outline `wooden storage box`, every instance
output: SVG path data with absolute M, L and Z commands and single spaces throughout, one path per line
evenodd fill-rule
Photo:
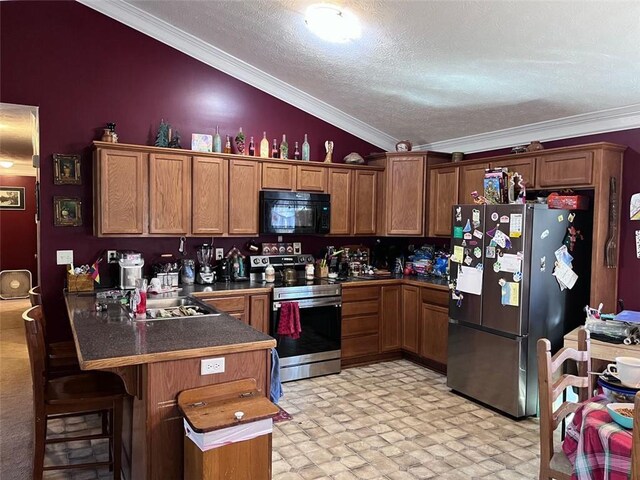
M 90 274 L 84 274 L 72 275 L 67 272 L 67 288 L 69 292 L 77 292 L 94 291 L 94 281 Z

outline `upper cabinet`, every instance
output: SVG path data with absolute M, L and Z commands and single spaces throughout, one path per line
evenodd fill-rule
M 378 172 L 374 171 L 367 171 L 355 170 L 353 174 L 353 229 L 352 234 L 357 235 L 375 235 L 376 231 L 377 182 Z
M 197 235 L 220 235 L 227 232 L 228 224 L 228 160 L 220 158 L 202 157 L 194 157 L 192 165 L 192 234 Z
M 555 153 L 540 156 L 536 161 L 536 170 L 538 182 L 538 186 L 543 188 L 548 187 L 592 185 L 593 174 L 594 152 L 588 150 L 586 151 L 575 151 Z
M 452 208 L 458 201 L 458 178 L 459 168 L 454 166 L 443 168 L 429 169 L 429 185 L 428 196 L 429 200 L 428 231 L 428 236 L 446 236 L 451 235 Z
M 488 163 L 478 163 L 480 164 L 466 165 L 460 165 L 458 197 L 455 203 L 464 204 L 469 204 L 474 202 L 471 193 L 475 191 L 482 195 L 483 195 L 485 169 L 490 167 Z
M 335 235 L 348 235 L 351 233 L 352 195 L 352 170 L 336 168 L 329 169 L 328 193 L 330 194 L 331 204 L 330 234 Z
M 325 167 L 313 166 L 308 164 L 296 166 L 296 190 L 301 191 L 318 192 L 322 193 L 327 191 L 327 173 L 328 169 Z
M 160 154 L 152 153 L 149 157 L 149 234 L 166 234 L 185 235 L 190 233 L 191 189 L 191 157 L 184 155 L 177 155 L 164 153 Z
M 126 151 L 98 148 L 94 153 L 94 233 L 99 236 L 106 235 L 138 235 L 144 233 L 147 216 L 147 179 L 148 171 L 147 167 L 148 157 L 147 153 L 136 151 Z
M 229 209 L 229 220 L 228 233 L 231 235 L 257 235 L 259 231 L 259 197 L 261 164 L 256 161 L 233 159 L 229 161 L 229 191 L 228 195 Z
M 528 188 L 533 188 L 536 184 L 536 171 L 535 166 L 536 158 L 510 158 L 508 159 L 492 161 L 491 166 L 492 168 L 505 167 L 511 172 L 516 172 L 522 175 L 525 182 L 525 186 Z
M 263 162 L 262 166 L 261 185 L 262 189 L 287 190 L 294 190 L 296 185 L 295 180 L 296 169 L 294 165 L 285 163 Z

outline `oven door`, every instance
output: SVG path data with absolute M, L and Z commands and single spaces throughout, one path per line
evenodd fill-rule
M 281 302 L 273 302 L 270 330 L 272 336 L 278 340 L 276 349 L 280 358 L 281 378 L 283 382 L 295 379 L 331 373 L 340 372 L 341 342 L 341 297 L 321 297 L 313 299 L 294 300 L 299 304 L 301 331 L 300 336 L 297 340 L 276 334 L 280 316 Z

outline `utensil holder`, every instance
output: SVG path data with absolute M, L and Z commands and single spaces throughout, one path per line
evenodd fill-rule
M 320 266 L 316 265 L 315 270 L 315 277 L 318 278 L 324 278 L 328 277 L 328 275 L 329 271 L 328 266 Z
M 94 281 L 90 274 L 80 274 L 72 275 L 67 272 L 67 290 L 70 292 L 79 292 L 94 291 Z

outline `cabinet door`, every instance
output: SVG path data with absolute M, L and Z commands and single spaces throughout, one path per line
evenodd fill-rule
M 430 169 L 429 176 L 429 201 L 428 230 L 429 236 L 451 236 L 452 207 L 457 203 L 458 197 L 458 167 L 448 167 L 446 168 L 436 168 Z
M 353 221 L 353 234 L 358 235 L 375 235 L 376 231 L 377 185 L 377 172 L 373 171 L 356 171 L 354 172 Z
M 421 327 L 420 356 L 437 362 L 446 365 L 447 361 L 448 321 L 448 309 L 444 307 L 426 303 L 422 303 L 421 308 Z
M 225 233 L 228 225 L 228 161 L 224 159 L 204 157 L 194 157 L 192 171 L 192 233 L 208 235 L 221 234 Z
M 351 232 L 351 207 L 352 197 L 351 170 L 345 169 L 332 169 L 329 170 L 329 177 L 328 192 L 331 197 L 331 205 L 330 234 L 335 235 L 349 235 Z
M 151 153 L 149 160 L 149 187 L 150 209 L 149 213 L 150 223 L 149 233 L 157 234 L 175 234 L 182 235 L 190 233 L 191 192 L 191 158 L 187 156 L 162 153 Z
M 259 228 L 259 200 L 260 178 L 260 163 L 253 161 L 233 159 L 229 161 L 229 235 L 257 235 Z
M 386 209 L 385 214 L 387 235 L 411 235 L 418 236 L 423 234 L 424 210 L 424 189 L 425 162 L 423 157 L 407 157 L 391 157 L 387 164 L 385 173 L 386 177 Z
M 401 349 L 402 345 L 402 287 L 398 285 L 394 286 L 385 286 L 381 287 L 381 307 L 380 330 L 380 348 L 382 352 L 397 350 Z
M 483 163 L 474 165 L 460 166 L 459 181 L 459 190 L 458 203 L 463 204 L 473 204 L 473 199 L 470 192 L 477 191 L 479 195 L 484 195 L 484 179 L 485 169 L 489 167 L 489 163 Z M 449 215 L 451 218 L 451 211 Z
M 403 320 L 402 331 L 402 349 L 414 353 L 419 353 L 419 320 L 420 292 L 419 287 L 404 285 L 402 288 L 402 316 Z
M 592 185 L 594 155 L 593 151 L 566 152 L 551 154 L 542 154 L 537 158 L 536 165 L 536 176 L 539 187 L 560 187 L 567 186 L 588 185 Z
M 516 172 L 522 175 L 525 181 L 525 186 L 532 189 L 535 185 L 535 165 L 536 161 L 535 158 L 524 158 L 520 159 L 510 159 L 502 161 L 491 162 L 491 168 L 507 167 L 510 172 Z
M 326 191 L 327 175 L 327 168 L 323 167 L 318 167 L 307 165 L 297 165 L 296 186 L 296 190 L 301 191 L 324 192 Z
M 262 165 L 262 180 L 261 184 L 263 189 L 289 190 L 293 190 L 295 185 L 295 170 L 294 166 L 285 164 L 264 162 Z
M 148 154 L 140 152 L 113 151 L 100 149 L 95 152 L 95 167 L 94 179 L 96 195 L 94 199 L 94 230 L 97 235 L 120 234 L 140 234 L 145 233 L 145 224 L 147 208 L 147 192 Z
M 249 314 L 250 316 L 249 323 L 253 328 L 266 334 L 270 333 L 269 332 L 270 298 L 268 294 L 256 294 L 250 296 L 250 303 Z

